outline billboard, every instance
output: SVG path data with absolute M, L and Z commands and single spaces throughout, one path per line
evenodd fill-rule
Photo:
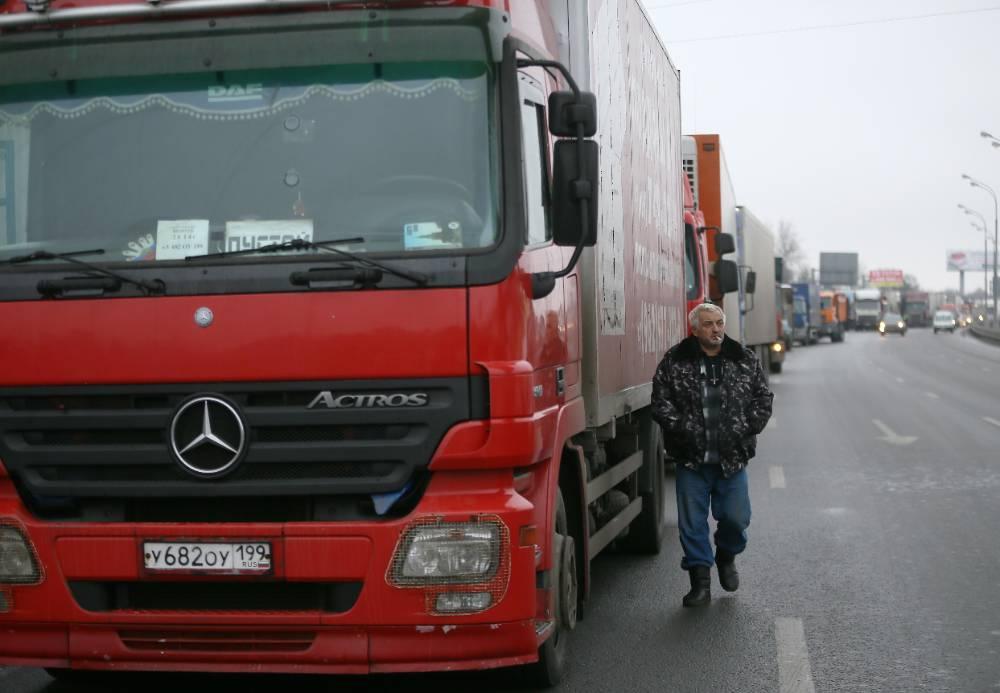
M 904 285 L 904 274 L 902 270 L 896 269 L 881 269 L 877 270 L 870 270 L 868 278 L 869 286 L 880 288 L 902 288 Z
M 993 266 L 992 255 L 985 255 L 983 251 L 963 250 L 947 250 L 947 271 L 973 271 L 977 272 L 986 271 L 992 271 Z
M 820 252 L 820 284 L 824 286 L 844 286 L 855 287 L 858 283 L 858 253 L 836 253 Z

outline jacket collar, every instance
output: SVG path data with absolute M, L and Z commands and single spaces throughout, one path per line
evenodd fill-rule
M 679 358 L 686 360 L 695 360 L 701 357 L 703 353 L 696 337 L 692 335 L 686 338 L 679 343 L 676 348 L 676 353 Z M 743 348 L 739 343 L 725 334 L 720 353 L 725 358 L 732 361 L 741 361 L 744 355 Z

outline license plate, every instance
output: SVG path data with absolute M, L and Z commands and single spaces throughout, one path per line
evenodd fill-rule
M 143 547 L 144 566 L 147 571 L 168 572 L 186 572 L 232 574 L 261 574 L 270 572 L 272 567 L 272 551 L 270 542 L 144 542 Z

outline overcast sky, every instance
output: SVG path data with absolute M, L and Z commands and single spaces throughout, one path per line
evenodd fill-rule
M 960 179 L 962 172 L 979 178 L 1000 193 L 1000 152 L 978 134 L 984 129 L 1000 137 L 1000 0 L 643 0 L 681 75 L 684 133 L 720 133 L 738 201 L 775 229 L 782 218 L 792 223 L 813 267 L 821 252 L 859 252 L 862 269 L 898 268 L 917 277 L 925 289 L 958 288 L 958 274 L 945 271 L 947 249 L 983 250 L 983 236 L 957 208 L 958 202 L 983 212 L 993 232 L 993 201 L 989 194 Z M 983 274 L 966 274 L 966 290 L 982 286 Z

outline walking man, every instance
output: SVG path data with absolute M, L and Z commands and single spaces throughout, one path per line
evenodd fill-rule
M 695 307 L 688 316 L 692 334 L 669 350 L 659 365 L 653 381 L 652 415 L 662 428 L 666 453 L 678 462 L 676 484 L 680 540 L 683 550 L 682 569 L 689 572 L 691 591 L 682 599 L 685 607 L 708 605 L 711 598 L 711 565 L 717 564 L 720 584 L 726 591 L 735 591 L 740 584 L 734 558 L 745 549 L 751 513 L 745 465 L 755 454 L 756 438 L 771 417 L 773 394 L 769 391 L 761 365 L 754 352 L 725 335 L 725 313 L 715 305 L 706 302 Z M 710 509 L 717 522 L 714 560 L 709 535 L 708 514 Z

